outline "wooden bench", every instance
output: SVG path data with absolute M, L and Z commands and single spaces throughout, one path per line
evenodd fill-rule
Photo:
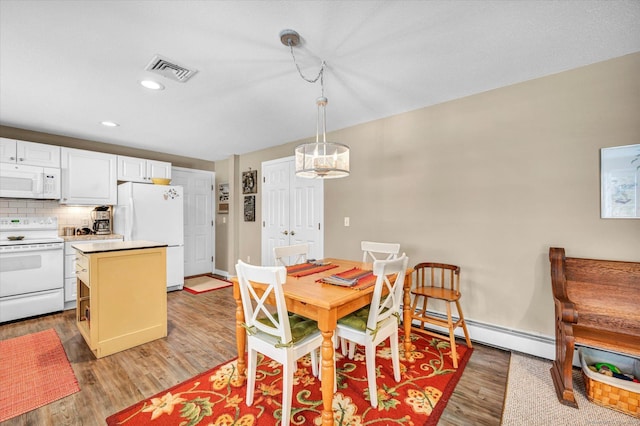
M 565 257 L 564 248 L 550 248 L 549 254 L 553 295 L 555 306 L 556 357 L 550 370 L 559 401 L 566 405 L 577 407 L 572 380 L 572 363 L 575 344 L 587 346 L 640 357 L 640 262 L 629 262 Z

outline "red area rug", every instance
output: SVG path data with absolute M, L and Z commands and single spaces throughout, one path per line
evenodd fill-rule
M 0 341 L 0 422 L 40 407 L 79 391 L 78 383 L 60 340 L 54 329 L 44 331 L 6 340 Z
M 212 291 L 232 286 L 232 282 L 225 280 L 209 276 L 200 276 L 196 277 L 190 278 L 185 279 L 183 289 L 188 292 L 192 294 L 198 294 Z
M 457 370 L 452 367 L 449 343 L 423 335 L 412 335 L 412 362 L 407 361 L 401 342 L 401 382 L 394 382 L 389 347 L 383 344 L 378 348 L 376 360 L 379 404 L 377 410 L 370 407 L 364 358 L 364 350 L 360 347 L 353 361 L 337 353 L 337 374 L 338 388 L 333 399 L 335 425 L 435 425 L 450 397 L 473 350 L 458 344 L 459 366 Z M 238 378 L 236 360 L 225 363 L 106 418 L 107 425 L 279 425 L 281 420 L 282 380 L 281 365 L 259 354 L 254 402 L 250 408 L 245 405 L 246 389 L 245 380 Z M 299 360 L 294 382 L 291 425 L 320 425 L 322 407 L 320 383 L 311 373 L 310 356 Z

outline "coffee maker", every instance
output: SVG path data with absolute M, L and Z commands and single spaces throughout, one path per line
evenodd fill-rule
M 91 217 L 93 221 L 93 232 L 98 235 L 107 235 L 112 233 L 111 228 L 111 211 L 110 206 L 99 206 L 94 209 L 91 213 Z

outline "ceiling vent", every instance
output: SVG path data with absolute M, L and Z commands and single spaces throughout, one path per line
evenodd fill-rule
M 188 81 L 191 77 L 197 73 L 197 70 L 193 70 L 177 64 L 175 62 L 163 57 L 159 55 L 155 55 L 145 69 L 146 70 L 163 76 L 169 79 L 183 83 Z

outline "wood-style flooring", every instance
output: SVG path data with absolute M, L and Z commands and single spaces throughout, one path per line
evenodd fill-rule
M 54 328 L 60 337 L 80 385 L 80 392 L 5 422 L 2 426 L 45 425 L 104 425 L 107 417 L 143 399 L 179 383 L 236 356 L 235 335 L 235 304 L 231 288 L 195 295 L 183 291 L 168 292 L 168 338 L 155 341 L 97 360 L 90 351 L 76 328 L 73 310 L 0 325 L 0 340 Z M 474 343 L 474 352 L 441 418 L 439 425 L 500 425 L 510 354 L 505 351 Z

